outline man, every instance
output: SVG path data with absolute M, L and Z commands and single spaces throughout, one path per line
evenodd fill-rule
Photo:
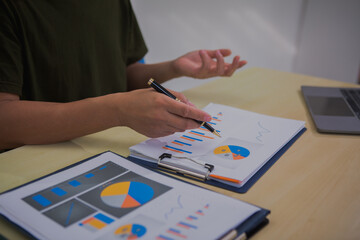
M 0 0 L 0 149 L 8 149 L 27 144 L 45 144 L 68 140 L 116 126 L 126 126 L 149 137 L 159 137 L 200 126 L 193 120 L 208 121 L 212 118 L 206 113 L 196 108 L 180 93 L 172 92 L 183 102 L 177 102 L 146 87 L 147 79 L 152 78 L 161 83 L 173 78 L 184 76 L 196 78 L 206 78 L 216 76 L 231 76 L 235 70 L 247 63 L 236 56 L 231 63 L 224 63 L 224 57 L 231 55 L 229 49 L 192 51 L 174 60 L 155 64 L 142 64 L 138 62 L 146 54 L 147 50 L 130 3 L 125 0 L 66 0 L 62 1 L 52 0 L 45 1 L 37 0 Z

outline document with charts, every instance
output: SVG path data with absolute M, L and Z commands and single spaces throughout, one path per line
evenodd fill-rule
M 219 132 L 223 137 L 219 138 L 203 127 L 179 133 L 164 137 L 147 140 L 130 148 L 130 157 L 137 160 L 155 163 L 159 163 L 159 158 L 164 152 L 172 155 L 166 157 L 162 156 L 160 163 L 169 166 L 175 166 L 176 169 L 183 169 L 205 176 L 205 180 L 217 181 L 235 187 L 240 188 L 276 154 L 297 135 L 304 130 L 305 122 L 296 120 L 275 117 L 256 113 L 218 104 L 211 103 L 202 109 L 212 115 L 212 121 L 208 123 Z M 209 165 L 215 168 L 209 169 Z
M 155 239 L 159 240 L 178 239 L 219 239 L 231 232 L 238 235 L 256 228 L 265 221 L 269 211 L 233 198 L 198 187 L 155 172 L 135 164 L 124 158 L 111 152 L 105 152 L 43 178 L 7 192 L 0 195 L 0 214 L 19 226 L 38 239 L 95 239 L 99 240 L 132 239 Z

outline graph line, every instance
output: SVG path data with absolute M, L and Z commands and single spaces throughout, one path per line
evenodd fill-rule
M 64 225 L 68 225 L 69 223 L 71 214 L 73 209 L 74 203 L 73 201 L 70 207 L 66 221 L 66 224 Z
M 263 134 L 270 133 L 271 131 L 262 126 L 260 122 L 257 123 L 258 125 L 261 129 L 258 133 L 258 136 L 256 138 L 258 141 L 263 142 L 261 139 L 263 135 Z
M 183 204 L 182 206 L 180 199 L 181 201 L 181 195 L 179 195 L 177 199 L 178 206 L 171 208 L 169 212 L 167 213 L 165 213 L 165 219 L 168 219 L 169 215 L 171 215 L 174 211 L 179 209 L 183 209 Z

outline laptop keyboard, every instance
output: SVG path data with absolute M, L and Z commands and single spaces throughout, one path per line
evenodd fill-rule
M 360 89 L 342 89 L 340 90 L 343 95 L 345 99 L 348 103 L 352 109 L 355 113 L 358 118 L 360 119 Z

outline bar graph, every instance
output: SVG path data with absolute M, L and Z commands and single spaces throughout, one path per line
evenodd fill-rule
M 204 206 L 200 208 L 186 216 L 183 220 L 178 221 L 175 226 L 170 227 L 163 233 L 159 234 L 156 238 L 158 240 L 165 240 L 186 239 L 191 239 L 192 234 L 193 234 L 197 231 L 201 231 L 200 227 L 199 229 L 199 224 L 206 215 L 209 208 L 209 204 L 205 204 Z
M 79 226 L 83 227 L 88 230 L 92 232 L 96 232 L 96 231 L 101 229 L 114 222 L 114 219 L 111 218 L 101 213 L 97 213 L 97 214 L 79 223 Z
M 169 142 L 164 146 L 162 148 L 169 151 L 176 153 L 183 154 L 193 154 L 192 148 L 199 144 L 206 144 L 207 142 L 215 139 L 213 135 L 209 130 L 202 126 L 196 129 L 186 131 L 185 133 L 180 135 L 176 135 L 176 139 L 173 140 Z M 208 123 L 214 126 L 221 122 L 222 113 L 220 112 L 215 116 L 213 116 L 211 121 L 209 122 Z M 222 132 L 217 129 L 219 133 Z

